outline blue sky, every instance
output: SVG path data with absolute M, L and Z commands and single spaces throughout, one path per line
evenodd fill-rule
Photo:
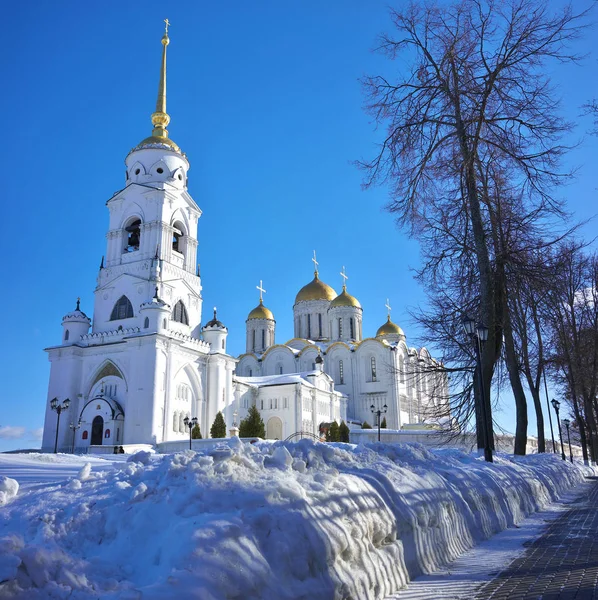
M 171 20 L 168 75 L 168 111 L 171 116 L 170 135 L 187 154 L 191 164 L 189 190 L 203 212 L 199 225 L 199 246 L 206 321 L 214 304 L 229 330 L 229 352 L 243 353 L 246 314 L 258 303 L 257 283 L 264 281 L 266 303 L 277 319 L 277 342 L 292 338 L 292 306 L 296 292 L 312 278 L 312 250 L 317 249 L 321 278 L 340 291 L 342 265 L 347 268 L 349 290 L 364 306 L 364 335 L 373 335 L 385 318 L 385 299 L 390 297 L 394 320 L 404 328 L 411 344 L 419 344 L 419 330 L 409 323 L 407 309 L 426 301 L 412 274 L 419 261 L 419 245 L 395 227 L 392 216 L 384 211 L 387 189 L 360 190 L 362 175 L 351 162 L 371 155 L 380 136 L 362 109 L 363 99 L 359 78 L 366 74 L 391 73 L 395 67 L 373 52 L 377 34 L 389 28 L 387 1 L 373 0 L 216 2 L 138 3 L 37 2 L 11 4 L 4 9 L 3 108 L 4 211 L 2 243 L 5 315 L 0 378 L 4 388 L 0 424 L 0 449 L 36 446 L 34 431 L 42 427 L 49 367 L 43 348 L 60 342 L 60 320 L 81 295 L 83 309 L 91 315 L 96 274 L 104 251 L 108 216 L 105 201 L 124 184 L 124 158 L 130 149 L 150 133 L 158 79 L 163 18 Z M 598 140 L 584 135 L 591 123 L 580 117 L 580 105 L 597 95 L 598 69 L 590 31 L 576 48 L 590 54 L 581 66 L 553 66 L 552 78 L 561 86 L 566 114 L 579 124 L 572 140 L 581 142 L 568 161 L 579 168 L 577 181 L 562 191 L 577 219 L 588 219 L 596 213 Z M 506 408 L 498 418 L 507 429 L 513 429 L 513 412 Z M 595 234 L 595 222 L 583 229 L 588 238 Z

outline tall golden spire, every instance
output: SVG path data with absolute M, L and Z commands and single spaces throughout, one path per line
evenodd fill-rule
M 151 116 L 152 123 L 154 127 L 152 132 L 152 136 L 163 138 L 168 138 L 168 132 L 166 129 L 170 121 L 170 117 L 166 111 L 166 57 L 167 47 L 169 43 L 168 30 L 170 24 L 168 19 L 165 19 L 165 32 L 161 41 L 163 47 L 161 69 L 156 107 L 156 111 Z

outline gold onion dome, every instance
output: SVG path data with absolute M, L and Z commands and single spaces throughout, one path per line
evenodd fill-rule
M 168 35 L 169 20 L 165 20 L 166 25 L 165 32 L 162 38 L 161 42 L 163 46 L 160 78 L 156 106 L 156 110 L 151 116 L 153 127 L 152 135 L 146 138 L 133 149 L 138 150 L 145 148 L 165 148 L 181 154 L 181 151 L 177 144 L 168 138 L 168 132 L 166 128 L 170 121 L 170 117 L 166 111 L 166 49 L 170 41 Z
M 249 314 L 247 320 L 258 319 L 263 319 L 274 320 L 273 314 L 268 308 L 264 306 L 263 302 L 260 298 L 260 304 L 252 310 Z
M 330 307 L 349 307 L 362 308 L 359 302 L 356 298 L 346 292 L 346 286 L 343 286 L 343 289 L 340 295 L 339 295 L 331 301 Z
M 381 337 L 387 335 L 396 335 L 405 336 L 404 332 L 399 326 L 392 322 L 389 314 L 386 323 L 384 324 L 377 330 L 376 337 Z
M 323 300 L 332 301 L 337 295 L 334 289 L 320 280 L 318 276 L 317 270 L 313 280 L 302 288 L 298 293 L 296 297 L 295 303 L 303 301 Z

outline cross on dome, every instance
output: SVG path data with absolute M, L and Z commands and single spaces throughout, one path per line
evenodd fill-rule
M 348 278 L 348 277 L 345 272 L 345 266 L 343 266 L 341 271 L 340 274 L 343 279 L 343 289 L 346 290 L 346 282 Z
M 318 272 L 318 268 L 319 264 L 316 257 L 316 252 L 314 249 L 313 254 L 313 258 L 311 259 L 314 264 L 315 269 L 315 273 L 317 276 Z
M 390 320 L 391 310 L 392 310 L 391 307 L 389 303 L 389 299 L 387 297 L 385 306 L 387 309 L 388 313 L 388 317 Z
M 258 287 L 257 285 L 256 288 L 260 293 L 260 303 L 263 303 L 263 293 L 267 293 L 265 289 L 263 287 L 263 283 L 261 279 Z

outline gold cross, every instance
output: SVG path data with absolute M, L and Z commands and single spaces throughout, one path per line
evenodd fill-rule
M 168 19 L 166 19 L 164 20 L 165 24 L 165 34 L 168 35 L 168 29 L 171 24 L 170 23 Z
M 263 300 L 263 298 L 262 294 L 267 292 L 265 291 L 267 290 L 263 289 L 263 284 L 261 279 L 260 281 L 260 285 L 255 287 L 260 291 L 260 302 L 264 301 Z
M 346 285 L 346 281 L 348 278 L 348 277 L 345 272 L 345 267 L 343 266 L 340 274 L 344 281 L 343 282 L 343 286 L 345 289 Z

